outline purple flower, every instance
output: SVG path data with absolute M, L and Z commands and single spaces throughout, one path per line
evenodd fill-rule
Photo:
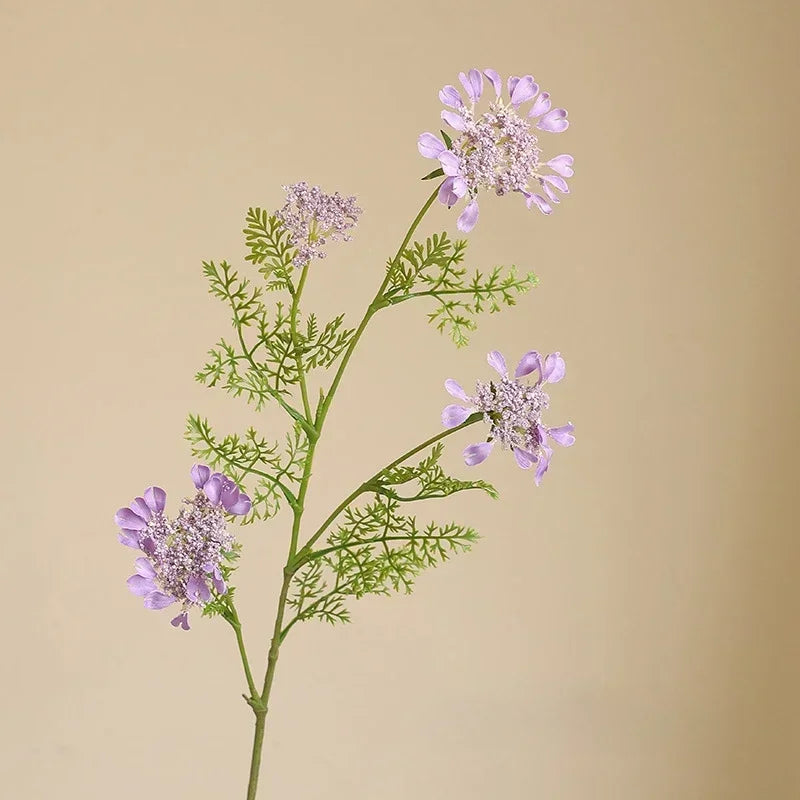
M 439 193 L 439 201 L 451 208 L 462 198 L 466 198 L 466 206 L 456 222 L 460 231 L 469 232 L 475 227 L 479 213 L 477 195 L 480 189 L 491 189 L 498 195 L 519 191 L 529 208 L 535 207 L 545 214 L 552 213 L 552 205 L 560 202 L 559 194 L 570 193 L 566 179 L 574 175 L 572 155 L 562 154 L 543 162 L 537 132 L 561 133 L 569 126 L 566 109 L 551 109 L 550 94 L 541 91 L 532 76 L 510 76 L 506 84 L 507 100 L 503 98 L 503 80 L 496 70 L 472 70 L 458 75 L 466 96 L 453 86 L 445 86 L 439 93 L 440 100 L 447 108 L 440 113 L 442 118 L 457 134 L 449 148 L 440 138 L 427 131 L 418 138 L 418 149 L 424 157 L 438 160 L 446 177 Z M 494 90 L 494 98 L 482 114 L 477 113 L 476 106 L 483 94 L 484 76 Z
M 206 466 L 197 464 L 190 471 L 197 491 L 192 500 L 187 500 L 174 521 L 165 515 L 166 493 L 158 487 L 151 487 L 125 507 L 116 511 L 115 520 L 120 529 L 119 540 L 126 545 L 140 550 L 146 555 L 135 559 L 135 573 L 127 581 L 130 592 L 143 598 L 145 607 L 156 611 L 180 601 L 183 610 L 172 621 L 173 626 L 189 631 L 188 610 L 192 605 L 205 606 L 212 598 L 211 586 L 219 596 L 228 592 L 221 564 L 237 549 L 234 538 L 227 529 L 226 514 L 245 515 L 251 510 L 251 500 L 223 473 L 214 473 Z
M 197 464 L 192 469 L 192 477 L 196 488 L 203 491 L 212 504 L 223 507 L 229 513 L 235 515 L 246 515 L 251 510 L 252 504 L 249 497 L 238 489 L 235 483 L 223 474 L 218 472 L 212 474 L 207 466 Z
M 344 197 L 338 193 L 326 194 L 317 186 L 309 186 L 305 181 L 282 187 L 287 191 L 285 205 L 275 214 L 289 234 L 291 244 L 296 250 L 292 260 L 295 266 L 302 267 L 309 263 L 313 258 L 324 258 L 326 254 L 323 249 L 328 240 L 340 240 L 348 241 L 351 237 L 347 232 L 356 225 L 362 210 L 358 207 L 355 196 Z M 426 157 L 435 157 L 433 149 L 425 151 L 432 154 Z
M 445 383 L 446 392 L 467 405 L 453 404 L 446 406 L 442 413 L 442 424 L 449 429 L 461 424 L 474 412 L 482 412 L 490 428 L 487 440 L 471 445 L 464 450 L 464 461 L 469 466 L 477 465 L 486 459 L 498 440 L 503 449 L 511 449 L 519 466 L 527 470 L 536 465 L 535 482 L 538 486 L 548 468 L 553 451 L 547 440 L 551 440 L 562 446 L 571 446 L 575 440 L 572 423 L 556 427 L 546 427 L 542 421 L 542 414 L 549 406 L 549 395 L 543 390 L 543 385 L 556 383 L 564 378 L 566 369 L 564 360 L 558 352 L 543 357 L 536 351 L 530 351 L 523 355 L 515 369 L 514 378 L 510 378 L 504 357 L 497 351 L 491 351 L 487 357 L 488 364 L 500 375 L 500 381 L 477 382 L 474 396 L 469 396 L 456 380 L 448 379 Z M 518 380 L 537 372 L 536 381 L 531 385 Z

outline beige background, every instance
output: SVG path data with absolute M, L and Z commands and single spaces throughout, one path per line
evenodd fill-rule
M 471 264 L 514 263 L 538 270 L 543 284 L 513 312 L 485 320 L 470 349 L 456 353 L 411 304 L 378 318 L 352 365 L 320 451 L 308 517 L 318 521 L 358 478 L 437 429 L 443 379 L 485 376 L 485 351 L 562 350 L 569 378 L 553 390 L 553 420 L 574 419 L 580 440 L 571 451 L 560 451 L 541 490 L 507 458 L 493 457 L 480 471 L 504 492 L 501 502 L 469 496 L 441 511 L 477 524 L 485 537 L 474 553 L 422 578 L 413 597 L 362 601 L 349 628 L 299 627 L 279 663 L 263 785 L 265 798 L 638 800 L 800 798 L 800 715 L 796 497 L 797 408 L 796 39 L 798 16 L 792 2 L 407 2 L 403 3 L 25 2 L 2 0 L 2 323 L 4 344 L 2 585 L 5 591 L 0 730 L 0 795 L 11 798 L 241 798 L 252 729 L 232 636 L 224 624 L 200 624 L 183 636 L 125 591 L 132 553 L 116 544 L 112 513 L 151 481 L 167 487 L 173 502 L 188 489 L 189 452 L 181 437 L 185 412 L 203 411 L 223 430 L 240 429 L 251 417 L 240 404 L 191 381 L 207 347 L 226 330 L 225 310 L 205 293 L 199 260 L 244 257 L 240 231 L 247 205 L 279 206 L 282 183 L 305 179 L 358 196 L 366 212 L 356 238 L 314 269 L 308 304 L 358 313 L 425 192 L 414 138 L 437 124 L 437 89 L 473 64 L 535 74 L 574 123 L 554 147 L 577 156 L 573 195 L 548 219 L 527 212 L 520 201 L 486 200 L 471 242 Z M 239 601 L 255 659 L 263 657 L 286 534 L 284 518 L 264 529 L 246 529 Z M 437 206 L 425 230 L 454 229 L 454 217 Z M 258 424 L 278 434 L 280 417 L 267 412 Z M 467 436 L 448 455 L 454 470 Z

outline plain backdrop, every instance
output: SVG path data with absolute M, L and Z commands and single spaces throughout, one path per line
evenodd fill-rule
M 571 194 L 549 219 L 527 210 L 518 198 L 486 198 L 469 249 L 469 265 L 513 264 L 538 272 L 542 284 L 510 312 L 485 318 L 468 349 L 458 351 L 426 323 L 426 308 L 411 304 L 376 317 L 347 374 L 318 454 L 307 514 L 312 525 L 367 474 L 438 429 L 444 378 L 486 378 L 485 352 L 562 351 L 568 378 L 553 389 L 550 420 L 576 422 L 577 446 L 558 451 L 542 488 L 499 452 L 474 472 L 500 487 L 501 501 L 469 494 L 436 508 L 436 516 L 474 523 L 484 536 L 474 552 L 422 577 L 413 596 L 361 600 L 348 627 L 297 626 L 283 651 L 275 684 L 262 785 L 264 798 L 524 800 L 792 800 L 800 796 L 797 468 L 797 4 L 700 0 L 517 2 L 224 2 L 0 1 L 0 195 L 2 199 L 2 523 L 3 653 L 0 665 L 0 792 L 7 798 L 243 798 L 252 725 L 231 629 L 201 620 L 185 635 L 126 592 L 133 554 L 116 543 L 113 512 L 153 482 L 167 488 L 173 505 L 188 491 L 191 456 L 181 434 L 188 411 L 206 414 L 223 433 L 255 422 L 267 436 L 282 436 L 284 421 L 192 382 L 208 347 L 229 330 L 225 309 L 206 293 L 199 262 L 224 258 L 243 266 L 242 227 L 247 206 L 279 207 L 283 184 L 304 179 L 358 197 L 365 212 L 355 237 L 313 268 L 306 308 L 357 318 L 427 190 L 415 137 L 438 126 L 438 89 L 472 66 L 535 76 L 573 121 L 568 132 L 544 145 L 577 158 Z M 245 556 L 236 580 L 248 644 L 261 673 L 287 535 L 287 519 L 240 531 Z M 455 214 L 436 206 L 421 232 L 455 231 Z M 446 451 L 447 467 L 462 476 L 465 434 Z

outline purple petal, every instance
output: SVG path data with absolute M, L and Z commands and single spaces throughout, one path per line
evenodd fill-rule
M 573 435 L 574 427 L 573 423 L 569 423 L 560 427 L 549 428 L 547 432 L 549 436 L 561 446 L 568 447 L 575 443 L 575 436 Z
M 121 528 L 129 530 L 145 530 L 147 527 L 147 522 L 143 519 L 130 508 L 126 507 L 118 510 L 115 515 L 115 523 Z
M 470 410 L 456 404 L 452 404 L 445 407 L 442 412 L 441 417 L 442 423 L 445 428 L 454 428 L 463 423 L 470 416 Z
M 227 509 L 230 514 L 235 515 L 245 515 L 251 511 L 252 503 L 248 495 L 244 493 L 240 493 L 235 503 L 231 504 Z
M 468 446 L 463 452 L 463 456 L 467 466 L 474 466 L 484 461 L 490 453 L 493 447 L 493 442 L 481 442 Z
M 227 592 L 227 587 L 224 580 L 222 576 L 219 572 L 219 570 L 216 570 L 212 580 L 214 587 L 218 594 L 223 595 Z
M 140 548 L 140 535 L 138 531 L 123 529 L 121 529 L 118 534 L 118 539 L 123 545 L 138 549 Z
M 223 478 L 219 473 L 214 473 L 204 485 L 203 490 L 210 502 L 215 505 L 219 504 L 221 495 Z
M 476 200 L 472 200 L 464 209 L 458 218 L 457 223 L 457 228 L 463 232 L 470 232 L 475 226 L 477 222 L 479 214 L 479 208 Z
M 487 363 L 502 377 L 507 377 L 507 366 L 504 357 L 499 351 L 494 350 L 487 353 Z
M 463 118 L 460 114 L 451 111 L 443 110 L 441 113 L 441 118 L 457 131 L 464 131 L 466 126 Z
M 148 507 L 154 512 L 159 512 L 164 510 L 166 503 L 166 492 L 161 488 L 153 486 L 147 489 L 144 494 L 144 499 Z
M 460 94 L 456 88 L 451 85 L 446 85 L 439 93 L 439 98 L 442 103 L 452 108 L 461 109 L 464 105 L 464 104 Z
M 130 508 L 139 516 L 146 521 L 149 521 L 151 517 L 151 511 L 147 505 L 143 497 L 137 497 L 131 502 Z
M 553 452 L 551 448 L 543 444 L 541 445 L 542 453 L 538 460 L 538 464 L 534 478 L 536 486 L 539 486 L 544 475 L 548 470 L 551 457 Z
M 149 559 L 142 557 L 136 559 L 135 564 L 136 573 L 143 577 L 151 579 L 155 577 L 156 573 L 155 569 Z
M 149 536 L 144 536 L 140 542 L 140 548 L 146 553 L 151 556 L 155 553 L 155 545 L 153 539 Z
M 569 193 L 569 188 L 567 182 L 563 177 L 556 175 L 543 175 L 540 180 L 553 186 L 563 193 Z
M 171 620 L 171 625 L 175 627 L 180 627 L 187 632 L 190 628 L 188 620 L 188 611 L 184 611 L 178 615 Z
M 438 159 L 446 176 L 458 176 L 461 162 L 460 158 L 450 150 L 444 150 L 439 154 Z
M 536 351 L 529 351 L 523 355 L 519 362 L 515 371 L 515 378 L 519 378 L 530 374 L 536 370 L 541 368 L 541 359 L 539 353 Z
M 552 207 L 545 198 L 538 194 L 534 193 L 524 192 L 526 199 L 526 205 L 530 208 L 534 203 L 543 214 L 548 215 L 552 213 Z
M 547 355 L 542 372 L 543 381 L 551 383 L 555 383 L 561 380 L 565 375 L 566 369 L 565 362 L 558 352 Z
M 468 74 L 459 73 L 459 78 L 467 94 L 472 102 L 475 103 L 480 99 L 483 87 L 483 75 L 476 69 L 471 69 Z
M 177 601 L 175 598 L 169 595 L 159 591 L 153 591 L 145 599 L 144 604 L 145 608 L 156 610 L 162 609 Z
M 519 448 L 513 448 L 514 455 L 518 465 L 523 469 L 528 469 L 537 462 L 537 456 Z
M 470 398 L 469 397 L 459 383 L 452 379 L 447 379 L 444 384 L 446 391 L 452 396 L 465 402 L 469 402 Z
M 134 595 L 141 596 L 146 596 L 155 591 L 156 591 L 156 585 L 152 578 L 137 574 L 127 578 L 127 584 L 129 589 Z
M 516 107 L 534 98 L 538 92 L 539 87 L 534 81 L 532 76 L 526 75 L 517 82 L 511 94 L 511 104 Z
M 225 485 L 221 493 L 221 502 L 224 508 L 229 511 L 231 506 L 235 505 L 238 500 L 240 493 L 238 487 L 233 484 L 229 485 Z
M 453 180 L 452 186 L 452 190 L 456 197 L 461 198 L 467 193 L 468 189 L 466 181 L 461 176 L 456 176 Z
M 540 181 L 541 187 L 547 197 L 551 203 L 558 204 L 561 202 L 559 197 L 549 184 L 543 181 Z
M 555 133 L 561 133 L 569 127 L 569 121 L 566 119 L 567 115 L 567 110 L 558 108 L 551 111 L 546 114 L 537 122 L 536 127 L 542 130 Z
M 207 603 L 211 596 L 209 588 L 204 579 L 200 576 L 195 574 L 190 576 L 186 585 L 186 595 L 189 600 L 195 602 L 200 602 Z
M 450 208 L 458 201 L 459 197 L 454 190 L 454 183 L 456 179 L 452 177 L 447 177 L 440 186 L 438 197 L 440 202 Z
M 565 178 L 569 178 L 574 175 L 574 171 L 572 167 L 574 162 L 573 156 L 566 154 L 561 154 L 546 162 L 549 167 L 554 171 Z
M 484 70 L 484 74 L 491 83 L 496 93 L 496 96 L 499 98 L 502 92 L 502 80 L 499 74 L 493 69 L 488 68 Z
M 517 76 L 510 75 L 507 80 L 507 84 L 509 97 L 513 96 L 513 92 L 520 80 L 521 79 Z
M 446 149 L 445 145 L 438 137 L 433 134 L 428 132 L 423 132 L 418 139 L 418 149 L 421 155 L 426 158 L 433 159 L 437 158 L 442 151 Z
M 529 113 L 529 117 L 534 118 L 546 113 L 551 108 L 550 94 L 546 92 L 542 92 L 537 98 Z
M 203 487 L 210 477 L 211 472 L 208 466 L 200 464 L 195 464 L 192 468 L 190 473 L 195 487 L 199 490 L 203 488 Z

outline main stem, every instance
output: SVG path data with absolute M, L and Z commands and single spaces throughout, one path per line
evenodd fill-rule
M 391 279 L 390 269 L 386 274 L 364 315 L 344 354 L 325 397 L 319 406 L 313 424 L 313 435 L 309 435 L 305 465 L 296 502 L 293 506 L 294 513 L 291 538 L 268 656 L 263 688 L 259 696 L 253 696 L 251 704 L 256 717 L 256 721 L 247 794 L 247 800 L 255 800 L 260 769 L 269 699 L 273 683 L 282 637 L 282 629 L 287 599 L 292 577 L 300 565 L 297 559 L 300 527 L 312 471 L 312 465 L 317 443 L 333 399 L 351 357 L 372 316 L 386 303 L 381 303 L 383 294 Z M 428 198 L 411 224 L 392 262 L 400 258 L 420 223 L 438 195 L 438 185 Z M 305 269 L 293 299 L 293 317 L 292 326 L 294 331 L 295 317 L 306 275 Z M 305 381 L 301 380 L 304 408 L 308 423 L 309 408 Z

